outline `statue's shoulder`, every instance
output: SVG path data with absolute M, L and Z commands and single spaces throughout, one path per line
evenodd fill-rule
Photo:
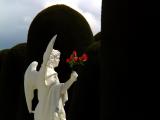
M 46 75 L 57 75 L 58 74 L 55 70 L 51 68 L 47 68 Z

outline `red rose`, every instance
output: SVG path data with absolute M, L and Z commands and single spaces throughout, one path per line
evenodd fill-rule
M 73 54 L 75 56 L 77 56 L 77 53 L 74 49 Z
M 82 62 L 83 61 L 87 61 L 88 60 L 88 56 L 85 52 L 81 57 Z
M 79 57 L 80 62 L 82 59 L 82 57 Z
M 85 63 L 88 59 L 88 55 L 85 53 L 81 55 L 83 56 L 79 57 L 77 56 L 77 52 L 74 50 L 70 56 L 70 57 L 66 59 L 66 62 L 69 63 L 69 64 L 72 69 L 80 65 L 84 65 L 84 61 Z
M 74 61 L 77 62 L 78 61 L 78 57 L 74 57 Z
M 69 59 L 72 60 L 73 59 L 73 55 L 71 54 Z
M 68 57 L 66 60 L 67 63 L 71 61 L 70 60 Z

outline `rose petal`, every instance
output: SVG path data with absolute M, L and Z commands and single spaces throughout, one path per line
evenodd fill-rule
M 74 61 L 77 62 L 78 61 L 78 57 L 74 57 Z
M 71 61 L 70 60 L 68 57 L 66 60 L 67 63 Z
M 87 61 L 88 60 L 88 56 L 85 52 L 82 56 L 82 61 Z
M 73 52 L 74 57 L 75 56 L 77 56 L 77 53 L 75 49 Z

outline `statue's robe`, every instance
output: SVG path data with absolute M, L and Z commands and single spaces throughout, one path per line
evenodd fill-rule
M 33 112 L 34 114 L 34 119 L 37 120 L 65 120 L 66 118 L 64 107 L 65 103 L 68 99 L 67 90 L 65 94 L 61 94 L 61 87 L 62 87 L 64 83 L 60 83 L 58 77 L 57 72 L 53 71 L 51 72 L 47 72 L 49 73 L 45 75 L 54 79 L 52 84 L 48 85 L 45 84 L 45 78 L 47 83 L 47 77 L 43 77 L 44 72 L 42 71 L 39 72 L 31 70 L 29 69 L 33 69 L 30 67 L 33 67 L 31 62 L 31 64 L 26 71 L 25 76 L 25 92 L 28 109 L 30 113 Z M 35 109 L 35 111 L 32 111 L 32 105 L 33 93 L 36 88 L 38 91 L 38 99 L 39 101 Z

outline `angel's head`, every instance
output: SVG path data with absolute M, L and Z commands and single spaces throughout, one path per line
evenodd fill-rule
M 58 67 L 60 59 L 60 51 L 53 49 L 50 55 L 49 59 L 47 63 L 47 66 L 53 68 Z

